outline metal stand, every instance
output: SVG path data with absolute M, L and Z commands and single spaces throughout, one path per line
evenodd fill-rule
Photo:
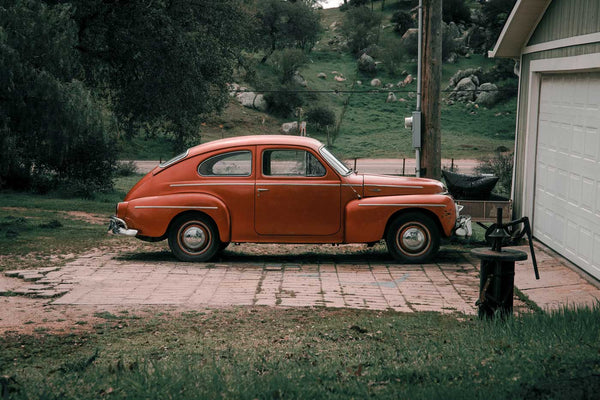
M 490 318 L 497 314 L 504 317 L 513 313 L 515 261 L 527 260 L 527 253 L 514 249 L 503 249 L 502 246 L 510 237 L 505 228 L 509 226 L 513 227 L 517 224 L 524 223 L 524 230 L 528 236 L 536 279 L 539 279 L 539 275 L 531 238 L 531 231 L 527 217 L 502 225 L 502 208 L 497 208 L 497 221 L 494 232 L 488 236 L 492 241 L 492 248 L 476 248 L 470 252 L 481 261 L 480 276 L 480 294 L 476 304 L 479 308 L 479 318 Z

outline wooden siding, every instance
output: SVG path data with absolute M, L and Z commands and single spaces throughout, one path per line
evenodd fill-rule
M 524 206 L 521 202 L 523 197 L 523 191 L 525 188 L 525 171 L 523 170 L 525 162 L 525 145 L 527 126 L 527 115 L 529 108 L 528 100 L 529 88 L 530 63 L 535 60 L 540 60 L 600 53 L 600 43 L 576 46 L 557 49 L 523 55 L 521 62 L 520 81 L 518 112 L 517 131 L 515 147 L 516 160 L 515 165 L 515 177 L 513 185 L 514 190 L 513 197 L 513 215 L 518 217 L 523 216 L 523 210 Z M 575 0 L 574 3 L 579 1 Z
M 600 0 L 555 0 L 552 1 L 529 41 L 528 46 L 561 39 L 593 33 L 600 32 Z

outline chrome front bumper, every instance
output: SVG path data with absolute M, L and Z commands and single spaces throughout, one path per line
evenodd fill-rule
M 130 236 L 136 236 L 139 230 L 132 229 L 128 229 L 127 225 L 125 221 L 115 216 L 111 216 L 109 222 L 108 232 L 110 233 L 123 235 Z
M 460 215 L 460 211 L 465 207 L 461 205 L 456 205 L 456 213 L 457 217 L 454 232 L 455 236 L 463 238 L 472 236 L 472 225 L 471 216 L 464 215 Z

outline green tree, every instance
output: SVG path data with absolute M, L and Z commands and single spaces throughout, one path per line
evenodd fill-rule
M 345 14 L 341 29 L 341 33 L 347 40 L 350 51 L 356 56 L 360 56 L 365 49 L 371 45 L 377 43 L 379 36 L 379 29 L 381 21 L 380 15 L 371 11 L 368 7 L 363 6 L 350 8 Z
M 469 23 L 471 20 L 471 12 L 468 6 L 464 0 L 443 0 L 442 5 L 443 9 L 442 13 L 443 17 L 443 21 L 447 23 L 453 22 L 458 23 Z
M 259 27 L 258 34 L 261 39 L 261 44 L 265 51 L 261 63 L 265 63 L 270 56 L 277 50 L 292 47 L 300 48 L 307 52 L 313 47 L 317 40 L 321 31 L 320 20 L 319 15 L 313 6 L 313 2 L 309 1 L 298 1 L 292 2 L 277 0 L 259 0 L 257 7 L 257 15 Z
M 4 2 L 0 9 L 0 186 L 22 189 L 36 187 L 41 190 L 47 190 L 58 184 L 72 184 L 76 182 L 89 191 L 110 187 L 114 160 L 110 133 L 114 132 L 110 116 L 81 81 L 83 74 L 76 49 L 77 41 L 77 28 L 72 19 L 73 9 L 69 4 L 50 6 L 35 1 L 16 0 Z
M 176 150 L 182 150 L 189 138 L 198 137 L 200 124 L 206 115 L 222 110 L 228 101 L 226 82 L 231 82 L 234 68 L 242 56 L 242 50 L 249 46 L 250 17 L 240 0 L 160 0 L 154 1 L 72 0 L 76 10 L 74 17 L 77 27 L 78 49 L 85 69 L 87 82 L 102 91 L 127 131 L 132 132 L 142 123 L 159 124 L 173 135 Z
M 507 19 L 510 14 L 513 7 L 517 0 L 489 0 L 483 4 L 482 8 L 483 20 L 486 34 L 485 41 L 485 48 L 490 50 L 494 46 Z

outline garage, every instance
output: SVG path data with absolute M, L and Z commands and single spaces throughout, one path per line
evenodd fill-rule
M 493 49 L 487 55 L 492 58 L 502 58 L 512 61 L 519 83 L 516 121 L 512 194 L 514 218 L 530 217 L 534 237 L 572 263 L 573 268 L 582 271 L 581 275 L 600 283 L 600 2 L 596 0 L 517 0 Z
M 599 73 L 543 74 L 540 80 L 537 144 L 535 167 L 535 191 L 533 201 L 533 231 L 536 238 L 568 259 L 594 277 L 600 278 L 600 72 Z

